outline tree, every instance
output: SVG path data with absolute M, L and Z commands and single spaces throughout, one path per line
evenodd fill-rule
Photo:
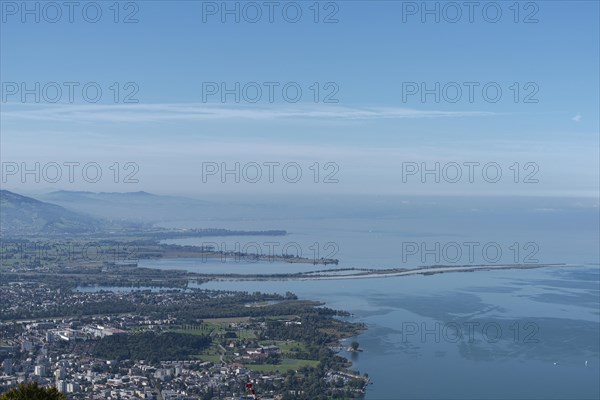
M 354 341 L 351 343 L 351 347 L 353 351 L 357 351 L 359 347 L 359 343 L 356 341 Z
M 23 383 L 18 386 L 18 388 L 14 388 L 5 393 L 0 396 L 0 400 L 67 400 L 67 397 L 59 392 L 56 388 L 48 388 L 40 387 L 36 382 L 31 383 Z

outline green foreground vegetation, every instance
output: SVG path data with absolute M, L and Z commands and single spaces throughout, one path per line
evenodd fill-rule
M 46 388 L 40 387 L 37 383 L 33 382 L 34 383 L 21 384 L 16 388 L 8 391 L 0 396 L 0 400 L 67 400 L 66 396 L 60 393 L 54 388 Z

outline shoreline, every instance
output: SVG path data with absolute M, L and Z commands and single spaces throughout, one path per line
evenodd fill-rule
M 494 265 L 452 266 L 419 267 L 411 269 L 399 268 L 375 270 L 368 270 L 368 272 L 361 272 L 353 274 L 339 275 L 326 275 L 327 271 L 315 271 L 308 273 L 282 274 L 266 275 L 254 275 L 232 274 L 223 275 L 217 274 L 202 274 L 201 278 L 211 281 L 276 281 L 293 280 L 300 281 L 323 280 L 367 279 L 419 275 L 431 275 L 448 273 L 486 271 L 519 269 L 530 269 L 560 267 L 575 267 L 579 264 L 553 263 L 546 263 L 544 264 L 510 264 Z M 323 275 L 315 275 L 315 272 L 323 272 Z M 353 269 L 359 271 L 365 271 L 364 269 Z

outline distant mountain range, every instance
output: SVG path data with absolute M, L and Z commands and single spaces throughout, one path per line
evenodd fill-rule
M 85 214 L 72 211 L 58 205 L 41 201 L 5 190 L 0 190 L 0 232 L 4 235 L 67 234 L 93 233 L 107 228 L 108 224 L 102 220 Z
M 4 234 L 28 235 L 37 234 L 70 234 L 91 233 L 109 229 L 174 222 L 206 220 L 222 218 L 239 218 L 263 210 L 263 215 L 273 210 L 255 205 L 231 205 L 218 202 L 212 202 L 182 197 L 159 195 L 141 191 L 137 192 L 105 192 L 71 191 L 60 190 L 29 197 L 3 189 L 0 193 L 1 200 L 0 231 Z
M 104 192 L 70 191 L 61 190 L 35 196 L 39 199 L 56 204 L 68 209 L 102 218 L 119 221 L 152 222 L 168 221 L 175 219 L 183 220 L 191 218 L 195 219 L 210 216 L 210 208 L 214 203 L 182 197 L 157 195 L 142 191 L 136 192 Z
M 384 215 L 420 214 L 433 212 L 431 208 L 417 204 L 401 204 L 395 199 L 377 199 L 377 207 L 365 206 L 349 201 L 341 203 L 338 197 L 316 196 L 274 201 L 268 198 L 260 200 L 234 195 L 208 201 L 201 199 L 155 194 L 142 191 L 134 192 L 100 192 L 59 190 L 28 197 L 4 190 L 2 194 L 2 232 L 13 232 L 22 234 L 41 233 L 71 233 L 92 232 L 122 227 L 158 225 L 168 227 L 205 228 L 258 229 L 281 229 L 286 221 L 296 218 L 308 219 L 357 217 L 377 217 Z
M 159 195 L 143 192 L 114 192 L 56 191 L 30 197 L 22 195 L 6 190 L 0 190 L 0 232 L 3 236 L 88 234 L 112 231 L 149 228 L 154 224 L 164 226 L 188 224 L 190 228 L 219 228 L 222 221 L 243 219 L 252 214 L 256 218 L 269 215 L 275 207 L 255 204 L 231 204 L 205 201 L 182 197 Z M 209 220 L 215 221 L 206 226 Z

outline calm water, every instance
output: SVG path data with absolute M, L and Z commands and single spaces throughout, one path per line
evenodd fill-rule
M 323 300 L 330 307 L 347 310 L 354 314 L 352 320 L 367 323 L 369 329 L 358 337 L 363 353 L 352 355 L 355 369 L 369 373 L 374 382 L 365 399 L 461 398 L 537 398 L 541 399 L 562 398 L 598 398 L 600 394 L 598 377 L 600 373 L 599 284 L 600 270 L 597 266 L 586 266 L 516 270 L 357 280 L 282 282 L 214 282 L 203 285 L 205 288 L 273 292 L 293 291 L 303 298 Z
M 285 293 L 291 290 L 302 298 L 322 300 L 329 307 L 346 310 L 354 314 L 349 320 L 367 323 L 368 329 L 356 338 L 365 352 L 357 354 L 342 353 L 353 360 L 354 368 L 369 373 L 374 383 L 368 390 L 366 400 L 391 399 L 485 399 L 597 399 L 600 395 L 600 321 L 599 302 L 600 268 L 597 264 L 565 267 L 550 267 L 531 270 L 508 270 L 483 272 L 332 281 L 221 281 L 200 285 L 204 288 Z M 128 288 L 88 287 L 82 291 L 107 290 L 141 290 Z
M 600 398 L 600 288 L 598 206 L 582 207 L 575 202 L 545 203 L 540 199 L 523 205 L 496 203 L 493 207 L 484 201 L 474 204 L 429 205 L 405 209 L 395 204 L 378 211 L 364 207 L 344 205 L 339 214 L 362 215 L 329 217 L 318 214 L 336 214 L 330 209 L 309 214 L 293 210 L 252 220 L 199 220 L 176 225 L 182 227 L 220 227 L 232 229 L 285 229 L 290 233 L 284 237 L 233 237 L 180 239 L 169 243 L 193 245 L 212 244 L 223 250 L 236 250 L 237 245 L 251 253 L 257 244 L 263 253 L 269 254 L 269 246 L 275 246 L 275 255 L 287 244 L 296 243 L 305 257 L 314 257 L 315 245 L 320 249 L 319 256 L 340 259 L 339 266 L 300 265 L 277 262 L 246 262 L 242 260 L 158 260 L 141 262 L 142 266 L 166 269 L 184 269 L 197 272 L 275 273 L 346 267 L 387 268 L 439 263 L 444 264 L 484 264 L 526 262 L 533 250 L 533 263 L 569 263 L 577 266 L 434 275 L 330 281 L 224 281 L 205 284 L 205 288 L 285 293 L 290 290 L 303 298 L 321 300 L 330 307 L 351 312 L 353 321 L 367 323 L 368 329 L 357 338 L 365 352 L 345 355 L 353 359 L 355 369 L 369 373 L 374 383 L 369 387 L 366 399 L 557 399 Z M 503 253 L 492 263 L 480 249 L 490 242 Z M 469 259 L 465 242 L 478 243 L 473 259 Z M 415 254 L 408 254 L 407 242 L 418 244 Z M 331 255 L 325 245 L 334 242 L 336 254 Z M 457 242 L 463 253 L 458 259 L 453 251 Z
M 272 213 L 255 219 L 176 221 L 170 226 L 183 227 L 215 227 L 238 230 L 255 230 L 284 229 L 289 234 L 282 237 L 255 236 L 191 238 L 165 241 L 169 243 L 193 245 L 213 245 L 219 250 L 281 255 L 286 254 L 300 255 L 312 259 L 323 257 L 340 259 L 339 267 L 382 268 L 440 264 L 549 263 L 600 263 L 599 243 L 600 239 L 598 207 L 596 203 L 581 205 L 575 200 L 552 201 L 541 199 L 529 200 L 523 204 L 513 201 L 472 200 L 470 204 L 463 204 L 460 200 L 446 199 L 439 204 L 411 205 L 399 200 L 379 203 L 375 202 L 325 205 L 314 210 L 307 206 L 281 210 L 274 206 Z M 225 263 L 207 259 L 200 268 L 231 267 L 233 273 L 243 269 L 248 270 L 263 263 L 246 263 L 242 260 L 229 260 Z M 298 268 L 289 264 L 271 263 L 273 268 Z

